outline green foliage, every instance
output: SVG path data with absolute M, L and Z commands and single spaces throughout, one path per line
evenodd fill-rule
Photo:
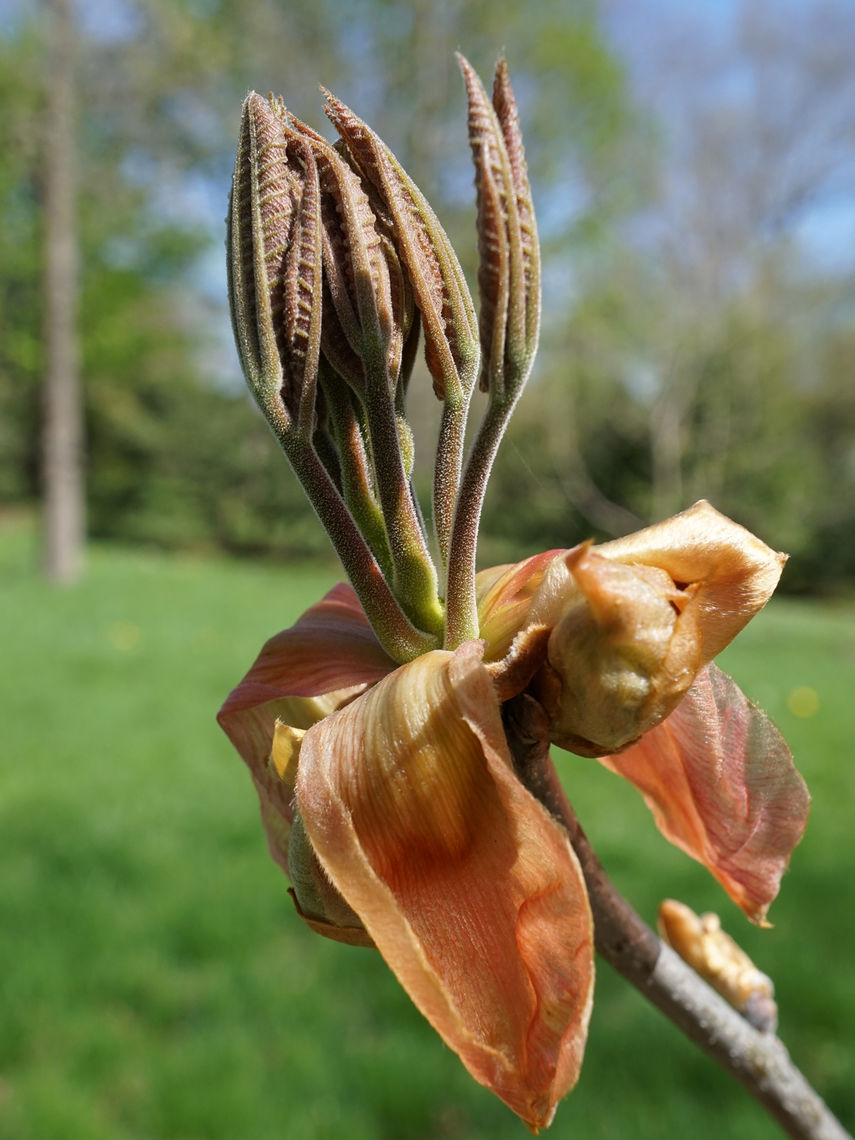
M 629 529 L 706 497 L 792 556 L 783 588 L 801 591 L 848 589 L 855 574 L 855 411 L 851 386 L 852 315 L 842 282 L 806 261 L 789 231 L 749 211 L 773 191 L 788 154 L 761 152 L 775 167 L 757 190 L 748 146 L 726 148 L 728 186 L 716 184 L 717 136 L 705 136 L 703 116 L 692 121 L 694 145 L 679 167 L 696 213 L 671 218 L 664 190 L 675 169 L 662 123 L 636 104 L 625 66 L 610 45 L 593 2 L 520 4 L 455 0 L 439 10 L 430 1 L 358 0 L 297 7 L 261 0 L 240 4 L 129 0 L 112 32 L 80 18 L 79 133 L 82 364 L 88 434 L 87 477 L 91 534 L 180 548 L 218 547 L 259 557 L 312 555 L 326 543 L 273 441 L 242 395 L 236 355 L 209 365 L 228 338 L 223 285 L 211 273 L 210 249 L 220 247 L 240 100 L 248 86 L 282 91 L 296 112 L 321 127 L 318 82 L 330 84 L 388 139 L 433 201 L 470 274 L 475 264 L 470 164 L 453 50 L 461 46 L 485 75 L 502 47 L 507 50 L 520 103 L 544 249 L 545 325 L 539 359 L 495 469 L 484 516 L 481 564 Z M 28 504 L 38 498 L 40 391 L 42 375 L 40 121 L 45 76 L 40 27 L 23 8 L 0 36 L 0 211 L 0 500 Z M 431 397 L 425 372 L 417 370 L 411 395 L 418 483 L 429 482 Z M 840 93 L 808 103 L 813 116 L 840 103 Z M 709 289 L 719 268 L 739 285 Z M 740 117 L 738 138 L 766 138 Z M 824 78 L 808 71 L 801 78 L 814 95 Z M 673 229 L 659 242 L 650 235 L 656 224 Z
M 852 463 L 855 417 L 849 362 L 853 349 L 851 328 L 830 313 L 816 283 L 779 286 L 774 307 L 759 296 L 737 299 L 711 320 L 705 313 L 674 328 L 657 325 L 655 315 L 667 298 L 656 299 L 649 281 L 645 301 L 638 300 L 639 281 L 632 275 L 602 293 L 592 292 L 563 329 L 549 331 L 541 369 L 523 400 L 509 432 L 492 481 L 484 521 L 485 553 L 501 548 L 508 559 L 517 533 L 520 553 L 531 553 L 545 545 L 568 546 L 588 536 L 609 537 L 678 511 L 703 497 L 791 557 L 781 587 L 788 592 L 848 592 L 855 574 L 855 468 Z
M 200 347 L 211 331 L 195 282 L 209 237 L 199 220 L 153 201 L 152 181 L 161 163 L 170 178 L 191 153 L 202 163 L 205 148 L 186 148 L 174 122 L 171 134 L 160 124 L 169 117 L 162 106 L 157 130 L 149 130 L 126 92 L 112 92 L 118 66 L 129 81 L 144 82 L 152 78 L 138 49 L 119 57 L 110 44 L 83 42 L 80 74 L 79 225 L 81 280 L 79 323 L 86 412 L 89 533 L 173 547 L 215 546 L 249 554 L 302 556 L 326 551 L 326 541 L 268 433 L 240 387 L 231 392 L 212 387 L 203 374 Z M 11 38 L 0 38 L 0 92 L 11 111 L 0 124 L 0 266 L 0 497 L 7 502 L 31 502 L 39 493 L 40 388 L 43 365 L 41 330 L 40 44 L 35 30 L 24 23 Z M 189 69 L 194 50 L 184 36 L 170 41 Z M 177 88 L 161 83 L 148 92 L 150 98 L 177 99 Z
M 19 499 L 33 494 L 36 464 L 31 442 L 35 439 L 39 412 L 38 387 L 43 363 L 40 336 L 40 230 L 36 173 L 37 143 L 30 130 L 38 109 L 38 93 L 29 77 L 38 66 L 38 44 L 32 35 L 22 35 L 13 47 L 0 39 L 0 98 L 5 112 L 0 118 L 0 231 L 0 499 Z
M 575 103 L 592 110 L 592 126 L 577 123 L 582 166 L 595 160 L 609 121 L 619 122 L 624 101 L 620 75 L 596 27 L 590 4 L 525 13 L 512 3 L 453 5 L 441 20 L 427 0 L 408 6 L 355 2 L 290 12 L 261 0 L 245 5 L 128 4 L 114 28 L 103 33 L 79 19 L 78 126 L 81 369 L 86 401 L 89 530 L 92 535 L 181 547 L 217 546 L 254 555 L 312 554 L 326 544 L 275 445 L 257 423 L 247 403 L 211 386 L 204 372 L 212 336 L 207 263 L 199 259 L 211 240 L 205 212 L 192 204 L 216 195 L 224 214 L 240 101 L 248 85 L 282 90 L 296 111 L 318 122 L 317 82 L 332 84 L 379 123 L 455 229 L 462 222 L 459 183 L 468 187 L 461 248 L 471 264 L 474 247 L 463 93 L 453 56 L 465 16 L 468 48 L 487 69 L 507 36 L 519 43 L 517 76 L 532 108 L 530 158 L 547 183 L 564 176 L 550 146 L 555 108 Z M 0 78 L 12 110 L 0 127 L 0 206 L 9 221 L 0 235 L 3 271 L 0 364 L 0 493 L 7 502 L 30 502 L 39 495 L 39 390 L 41 379 L 40 111 L 45 80 L 38 25 L 23 15 L 0 41 Z M 355 38 L 364 43 L 372 65 L 351 48 Z M 454 123 L 448 138 L 434 124 Z
M 249 776 L 212 718 L 269 634 L 289 624 L 336 579 L 331 566 L 297 570 L 129 552 L 95 543 L 87 582 L 68 590 L 49 589 L 28 574 L 33 552 L 30 528 L 6 520 L 0 532 L 0 580 L 6 601 L 0 619 L 4 744 L 0 761 L 0 1139 L 5 1140 L 170 1140 L 299 1137 L 309 1140 L 515 1140 L 520 1123 L 470 1077 L 415 1010 L 377 954 L 320 940 L 298 920 L 265 844 Z M 855 1017 L 851 911 L 840 903 L 855 862 L 850 836 L 855 773 L 842 759 L 851 743 L 850 661 L 855 650 L 855 610 L 781 601 L 755 620 L 723 662 L 785 730 L 814 795 L 813 818 L 772 911 L 773 931 L 751 928 L 708 875 L 661 839 L 635 790 L 591 761 L 559 753 L 555 757 L 580 817 L 611 876 L 649 921 L 662 895 L 679 896 L 697 909 L 714 909 L 777 984 L 784 1040 L 831 1106 L 852 1125 L 851 1026 Z M 663 1135 L 772 1140 L 780 1134 L 755 1103 L 610 970 L 600 966 L 589 1047 L 578 1088 L 561 1106 L 550 1136 L 657 1140 Z M 793 689 L 815 689 L 819 708 L 808 719 L 793 715 Z

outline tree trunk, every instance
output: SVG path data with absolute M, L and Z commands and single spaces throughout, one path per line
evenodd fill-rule
M 42 448 L 43 534 L 43 571 L 49 580 L 64 583 L 73 581 L 82 569 L 85 519 L 85 498 L 83 464 L 83 415 L 79 375 L 77 325 L 78 287 L 78 250 L 75 202 L 74 79 L 74 31 L 70 0 L 47 0 L 49 39 L 44 160 L 45 251 L 44 256 L 44 326 L 46 354 Z

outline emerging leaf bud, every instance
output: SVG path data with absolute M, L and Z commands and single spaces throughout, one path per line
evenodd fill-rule
M 593 549 L 589 543 L 555 555 L 544 569 L 544 555 L 496 573 L 479 576 L 481 634 L 492 642 L 486 655 L 503 700 L 513 696 L 533 679 L 536 694 L 550 716 L 552 742 L 582 755 L 601 756 L 619 751 L 661 722 L 677 705 L 701 669 L 717 655 L 767 601 L 776 585 L 786 558 L 702 501 L 671 519 Z
M 378 206 L 388 217 L 389 232 L 393 235 L 398 255 L 411 283 L 424 328 L 426 359 L 438 398 L 463 403 L 468 400 L 478 371 L 479 349 L 474 307 L 461 267 L 445 232 L 424 196 L 379 137 L 343 103 L 327 92 L 326 113 L 342 137 L 352 162 L 376 191 Z
M 233 324 L 246 379 L 330 535 L 368 613 L 386 644 L 403 659 L 442 639 L 444 612 L 423 522 L 410 481 L 413 465 L 412 435 L 403 413 L 406 374 L 412 362 L 419 325 L 414 316 L 413 292 L 386 220 L 379 222 L 376 211 L 387 212 L 343 145 L 335 147 L 287 112 L 281 101 L 267 101 L 253 92 L 244 104 L 228 225 L 228 257 Z
M 281 104 L 269 102 L 253 92 L 244 103 L 229 213 L 227 245 L 231 311 L 237 346 L 247 381 L 265 415 L 285 432 L 297 421 L 309 432 L 313 423 L 315 388 L 320 347 L 321 269 L 320 193 L 317 172 L 309 149 L 286 136 L 286 113 Z
M 594 756 L 617 751 L 665 717 L 688 689 L 700 667 L 700 644 L 693 621 L 679 621 L 686 600 L 663 569 L 629 566 L 602 557 L 587 545 L 571 550 L 564 560 L 578 587 L 578 599 L 567 607 L 548 638 L 547 663 L 539 679 L 540 698 L 552 720 L 552 740 L 573 751 Z
M 361 179 L 338 150 L 309 127 L 292 117 L 285 133 L 309 147 L 318 170 L 321 189 L 321 215 L 323 227 L 323 257 L 326 293 L 329 303 L 325 309 L 322 330 L 323 351 L 334 366 L 358 391 L 363 391 L 366 370 L 389 376 L 394 387 L 403 341 L 401 322 L 406 308 L 406 295 L 394 254 L 378 232 L 374 215 Z M 390 267 L 395 276 L 394 301 L 390 272 Z
M 292 883 L 291 894 L 299 914 L 315 932 L 331 939 L 353 945 L 374 946 L 373 942 L 356 914 L 332 884 L 320 864 L 305 830 L 299 812 L 296 808 L 289 836 L 288 859 L 288 872 Z
M 458 55 L 469 99 L 469 134 L 475 169 L 478 211 L 477 224 L 479 246 L 480 334 L 483 354 L 480 387 L 502 403 L 514 404 L 527 378 L 538 343 L 540 312 L 540 275 L 539 252 L 533 203 L 526 169 L 517 109 L 504 60 L 500 61 L 495 72 L 492 105 L 476 73 L 462 55 Z

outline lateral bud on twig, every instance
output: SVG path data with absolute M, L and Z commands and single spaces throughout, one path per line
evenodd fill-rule
M 751 1024 L 763 1033 L 773 1033 L 777 1031 L 778 1013 L 772 980 L 757 968 L 742 948 L 722 930 L 719 917 L 713 913 L 698 915 L 687 906 L 673 899 L 666 899 L 659 905 L 658 926 L 663 940 Z

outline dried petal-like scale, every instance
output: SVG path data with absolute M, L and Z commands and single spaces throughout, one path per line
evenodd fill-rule
M 350 586 L 339 584 L 289 628 L 268 640 L 242 682 L 230 694 L 216 718 L 251 771 L 272 856 L 287 872 L 289 835 L 295 773 L 291 761 L 294 736 L 287 743 L 277 720 L 292 730 L 304 730 L 353 698 L 393 669 L 396 664 L 384 653 Z
M 586 544 L 555 556 L 545 570 L 537 563 L 538 586 L 533 593 L 518 588 L 513 599 L 504 591 L 493 590 L 491 600 L 481 599 L 481 628 L 507 645 L 513 621 L 520 623 L 504 662 L 497 662 L 493 670 L 504 697 L 511 695 L 502 673 L 528 679 L 543 665 L 538 694 L 552 717 L 554 743 L 591 757 L 620 750 L 666 717 L 690 686 L 699 669 L 719 653 L 771 596 L 786 558 L 703 501 L 672 518 L 621 539 L 593 547 Z M 550 630 L 547 652 L 543 651 L 542 630 Z M 487 659 L 496 660 L 492 644 Z
M 481 660 L 482 644 L 470 641 L 453 654 L 436 650 L 400 668 L 349 706 L 310 729 L 302 746 L 296 796 L 306 831 L 327 875 L 355 912 L 408 994 L 476 1078 L 497 1094 L 534 1129 L 548 1125 L 558 1101 L 577 1080 L 590 1012 L 593 977 L 591 918 L 582 873 L 565 833 L 514 776 L 494 688 Z
M 601 555 L 627 563 L 659 567 L 669 574 L 674 582 L 684 587 L 697 583 L 697 595 L 693 603 L 696 608 L 703 641 L 703 661 L 711 661 L 766 603 L 778 584 L 787 556 L 773 550 L 749 531 L 720 513 L 704 499 L 673 517 L 622 538 L 605 543 L 598 548 Z
M 600 759 L 602 764 L 631 782 L 643 795 L 662 834 L 708 869 L 755 924 L 767 925 L 766 914 L 779 889 L 782 877 L 806 827 L 810 798 L 784 739 L 764 713 L 749 702 L 731 678 L 712 663 L 701 672 L 686 696 L 668 718 L 621 753 Z
M 487 643 L 485 661 L 499 661 L 507 655 L 516 636 L 526 623 L 532 600 L 538 591 L 548 566 L 562 551 L 550 550 L 516 563 L 481 571 L 476 577 L 476 595 L 478 604 L 479 634 Z

